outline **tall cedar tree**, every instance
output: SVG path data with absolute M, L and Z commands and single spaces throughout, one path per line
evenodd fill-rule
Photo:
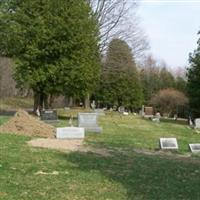
M 142 92 L 140 84 L 139 76 L 137 70 L 130 47 L 128 45 L 125 41 L 118 39 L 113 39 L 110 43 L 108 49 L 105 62 L 102 68 L 102 72 L 101 85 L 99 89 L 99 95 L 98 97 L 104 104 L 121 106 L 122 105 L 128 107 L 136 108 L 140 106 L 142 102 Z
M 187 72 L 188 82 L 187 86 L 188 90 L 188 94 L 190 103 L 190 107 L 193 115 L 195 117 L 200 117 L 200 38 L 197 43 L 197 46 L 198 44 L 196 51 L 195 49 L 192 55 L 191 53 L 189 58 L 190 66 Z M 200 31 L 198 34 L 200 35 Z
M 26 0 L 11 0 L 0 3 L 0 54 L 14 58 L 16 62 L 15 78 L 20 86 L 28 85 L 34 91 L 35 97 L 35 101 L 34 110 L 40 105 L 42 108 L 46 95 L 61 93 L 71 96 L 79 96 L 83 97 L 88 95 L 94 88 L 100 73 L 97 23 L 94 18 L 89 4 L 84 0 Z

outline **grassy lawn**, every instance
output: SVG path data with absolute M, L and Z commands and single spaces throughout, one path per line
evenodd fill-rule
M 159 137 L 176 137 L 178 142 L 179 148 L 178 153 L 185 153 L 189 152 L 188 145 L 190 143 L 200 143 L 200 135 L 193 130 L 189 128 L 187 124 L 183 125 L 178 123 L 165 121 L 160 123 L 155 123 L 149 120 L 141 119 L 140 117 L 132 116 L 108 115 L 100 119 L 100 125 L 103 126 L 103 134 L 96 135 L 92 134 L 87 138 L 87 142 L 92 145 L 97 146 L 103 146 L 109 148 L 118 147 L 127 149 L 128 148 L 134 148 L 154 150 L 159 150 Z
M 180 148 L 178 154 L 188 154 L 188 143 L 193 142 L 200 142 L 200 136 L 186 126 L 175 123 L 165 122 L 158 124 L 132 116 L 108 115 L 100 118 L 100 124 L 103 128 L 103 134 L 87 134 L 86 143 L 97 148 L 103 147 L 112 150 L 111 156 L 105 156 L 93 153 L 74 152 L 69 154 L 62 152 L 51 150 L 30 147 L 25 143 L 32 138 L 20 136 L 0 134 L 0 199 L 5 200 L 37 200 L 97 200 L 157 200 L 187 199 L 196 200 L 200 199 L 200 192 L 199 188 L 200 180 L 200 156 L 187 157 L 156 155 L 148 155 L 136 153 L 132 148 L 154 150 L 159 148 L 158 141 L 159 137 L 176 137 Z M 6 122 L 7 118 L 0 118 L 0 123 Z M 37 174 L 40 170 L 50 174 Z M 59 125 L 63 126 L 66 122 L 60 120 Z M 55 170 L 58 174 L 52 174 Z

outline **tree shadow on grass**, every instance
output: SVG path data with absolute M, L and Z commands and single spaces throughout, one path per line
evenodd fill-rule
M 120 183 L 127 191 L 127 200 L 143 199 L 147 200 L 150 199 L 154 200 L 159 199 L 159 200 L 174 199 L 189 199 L 193 200 L 196 199 L 200 199 L 200 191 L 198 185 L 200 184 L 199 167 L 196 163 L 184 162 L 176 160 L 171 160 L 167 159 L 157 156 L 151 156 L 139 154 L 132 152 L 125 153 L 118 151 L 114 151 L 111 156 L 107 157 L 95 153 L 87 152 L 88 153 L 80 152 L 76 152 L 66 155 L 65 153 L 65 159 L 75 164 L 78 169 L 92 174 L 93 169 L 94 170 L 99 172 L 110 181 Z

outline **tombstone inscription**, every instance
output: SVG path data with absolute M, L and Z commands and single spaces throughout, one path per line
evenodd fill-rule
M 166 149 L 170 150 L 171 148 L 171 150 L 176 149 L 178 149 L 178 146 L 176 138 L 160 138 L 160 145 L 161 149 L 165 149 L 168 150 Z

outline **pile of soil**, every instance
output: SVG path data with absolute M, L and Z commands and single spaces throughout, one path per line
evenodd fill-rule
M 1 126 L 0 127 L 0 132 L 3 133 L 12 133 L 16 134 L 32 136 L 36 136 L 50 138 L 55 138 L 55 127 L 51 126 L 30 115 L 25 111 L 21 110 L 20 110 L 15 114 L 16 115 L 12 118 L 6 123 Z

